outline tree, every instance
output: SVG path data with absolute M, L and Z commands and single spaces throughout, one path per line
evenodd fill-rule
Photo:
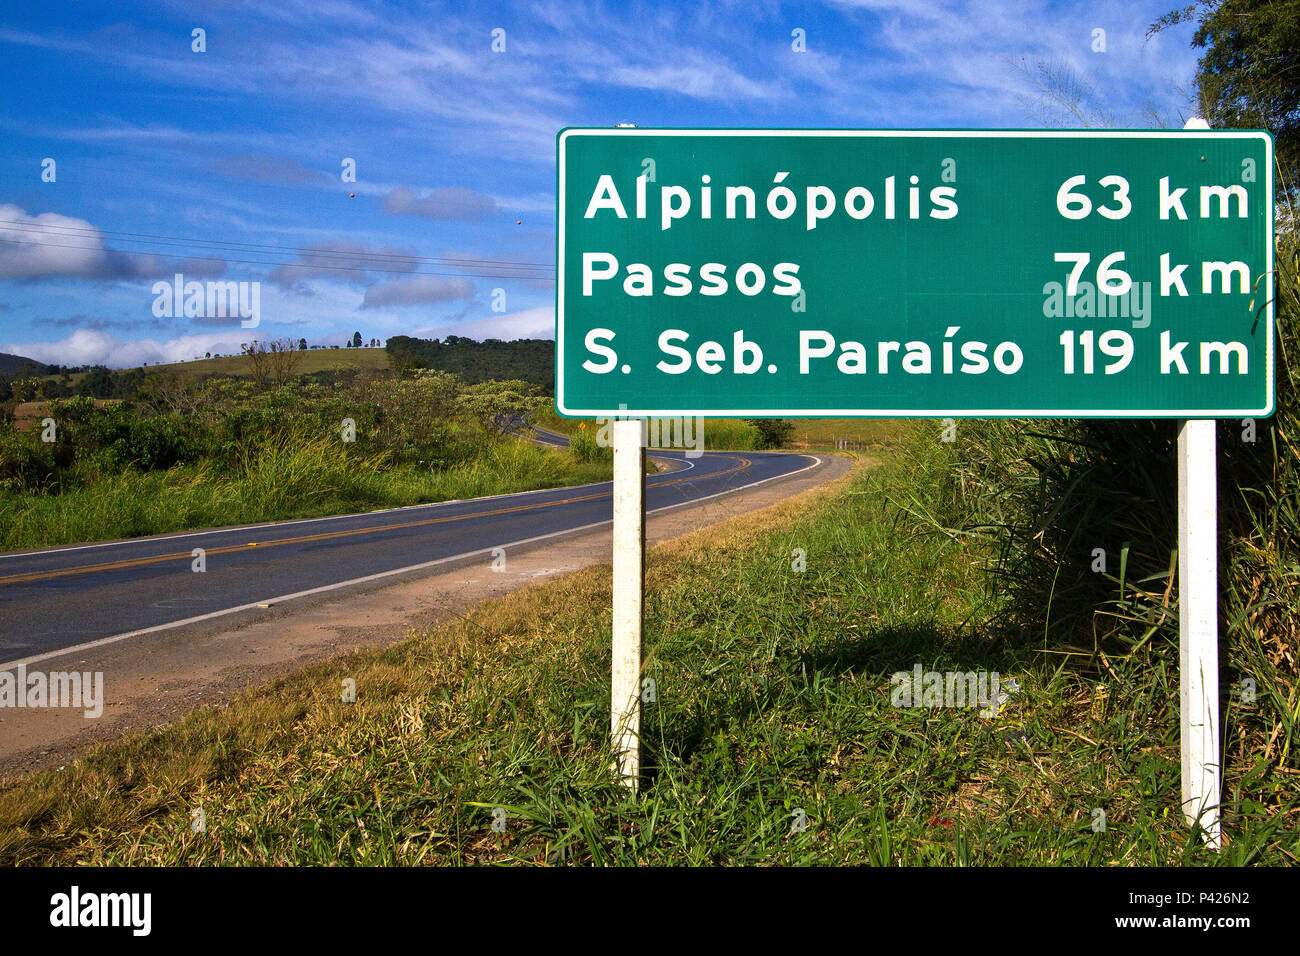
M 351 343 L 351 347 L 360 348 L 362 344 L 362 339 L 360 331 L 355 331 Z
M 304 337 L 299 339 L 298 348 L 300 351 L 304 351 L 308 350 L 308 345 L 307 341 Z
M 527 415 L 538 404 L 539 396 L 532 385 L 522 381 L 486 381 L 465 387 L 458 400 L 459 407 L 478 423 L 490 440 L 494 440 L 518 422 L 525 420 Z
M 1192 22 L 1199 24 L 1190 44 L 1205 51 L 1198 62 L 1197 85 L 1201 112 L 1212 128 L 1256 128 L 1269 130 L 1274 136 L 1276 160 L 1281 174 L 1277 177 L 1278 195 L 1293 197 L 1300 188 L 1297 177 L 1300 154 L 1300 0 L 1204 0 L 1167 14 L 1149 28 L 1148 37 L 1177 24 Z
M 261 389 L 271 386 L 282 386 L 293 378 L 301 358 L 293 349 L 292 340 L 277 340 L 265 343 L 255 340 L 251 343 L 241 343 L 241 352 L 248 358 L 250 374 L 256 386 Z
M 786 443 L 794 429 L 794 423 L 786 419 L 758 418 L 760 419 L 745 419 L 746 423 L 756 427 L 760 435 L 760 448 L 780 448 Z
M 189 417 L 197 417 L 206 409 L 206 402 L 202 400 L 199 389 L 195 385 L 193 379 L 174 369 L 146 375 L 141 369 L 138 373 L 140 378 L 135 393 L 141 407 L 154 416 L 173 414 Z
M 75 395 L 97 398 L 109 398 L 112 393 L 112 376 L 108 368 L 99 365 L 91 367 L 75 387 Z
M 13 396 L 20 402 L 34 400 L 38 395 L 41 389 L 41 381 L 33 376 L 22 376 L 14 379 L 11 386 Z

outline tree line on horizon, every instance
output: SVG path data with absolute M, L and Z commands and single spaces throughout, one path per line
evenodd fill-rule
M 397 334 L 386 339 L 386 347 L 392 366 L 399 371 L 422 368 L 451 372 L 468 384 L 492 380 L 521 380 L 537 386 L 549 393 L 553 392 L 555 368 L 555 342 L 548 339 L 520 339 L 507 341 L 491 338 L 481 341 L 451 334 L 443 338 L 425 339 Z

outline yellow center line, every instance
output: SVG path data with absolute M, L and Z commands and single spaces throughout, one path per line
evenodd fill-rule
M 591 494 L 467 514 L 440 517 L 396 524 L 306 535 L 207 549 L 205 554 L 216 555 L 293 544 L 304 543 L 427 526 L 443 523 L 495 516 L 611 497 L 612 491 Z M 0 577 L 0 585 L 45 580 L 66 576 L 135 567 L 175 560 L 192 558 L 192 552 L 187 551 L 81 566 L 49 571 L 27 572 Z M 720 477 L 749 467 L 753 461 L 742 457 L 726 455 L 722 456 L 740 463 L 735 466 L 712 474 L 685 477 L 654 483 L 652 487 L 664 487 L 686 481 Z

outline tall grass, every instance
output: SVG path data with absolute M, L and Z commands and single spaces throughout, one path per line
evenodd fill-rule
M 1064 655 L 1086 672 L 1119 680 L 1130 688 L 1149 685 L 1153 674 L 1177 675 L 1178 653 L 1176 421 L 989 421 L 962 423 L 957 442 L 931 452 L 942 460 L 935 496 L 903 503 L 910 512 L 957 538 L 983 537 L 992 547 L 990 590 L 1008 596 L 990 623 L 1003 638 L 1053 656 Z M 1300 295 L 1297 291 L 1297 249 L 1293 242 L 1279 249 L 1277 283 L 1277 408 L 1273 418 L 1256 422 L 1222 421 L 1218 427 L 1220 621 L 1225 754 L 1225 793 L 1235 788 L 1267 803 L 1300 773 L 1296 736 L 1300 702 L 1300 389 L 1294 361 L 1300 337 Z M 1176 702 L 1176 679 L 1166 688 Z
M 407 464 L 394 466 L 385 454 L 353 454 L 334 437 L 308 431 L 293 430 L 244 440 L 233 453 L 234 467 L 224 468 L 212 461 L 147 472 L 129 470 L 85 478 L 78 486 L 59 493 L 34 494 L 0 491 L 0 549 L 6 550 L 138 536 L 198 528 L 325 515 L 608 480 L 611 468 L 604 462 L 581 462 L 564 452 L 509 439 L 484 447 L 470 460 L 439 470 Z
M 1299 769 L 1297 728 L 1300 723 L 1300 545 L 1300 370 L 1296 365 L 1300 343 L 1300 244 L 1294 236 L 1278 250 L 1277 412 L 1271 422 L 1259 424 L 1257 442 L 1252 446 L 1238 440 L 1236 423 L 1226 423 L 1218 430 L 1221 451 L 1220 525 L 1227 547 L 1221 562 L 1221 589 L 1229 642 L 1230 680 L 1240 689 L 1243 678 L 1253 681 L 1259 697 L 1255 705 L 1246 705 L 1237 692 L 1225 736 L 1228 760 L 1251 778 L 1271 767 Z
M 755 450 L 762 447 L 759 430 L 754 426 L 739 420 L 733 419 L 708 418 L 704 420 L 701 430 L 706 450 Z

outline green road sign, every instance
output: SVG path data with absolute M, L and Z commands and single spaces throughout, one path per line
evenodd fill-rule
M 558 135 L 557 406 L 564 415 L 1206 417 L 1267 416 L 1274 405 L 1272 140 L 1267 133 L 1250 131 L 788 130 L 665 130 L 567 129 Z

